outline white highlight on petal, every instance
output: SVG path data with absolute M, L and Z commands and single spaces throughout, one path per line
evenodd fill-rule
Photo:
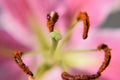
M 21 24 L 16 21 L 17 19 L 16 20 L 12 18 L 12 17 L 9 13 L 5 12 L 4 12 L 1 17 L 1 22 L 2 28 L 6 30 L 13 38 L 24 45 L 29 46 L 27 47 L 32 47 L 33 46 L 33 42 L 34 38 L 33 40 L 33 35 L 30 34 L 30 32 L 28 32 L 27 28 L 23 25 L 25 24 Z

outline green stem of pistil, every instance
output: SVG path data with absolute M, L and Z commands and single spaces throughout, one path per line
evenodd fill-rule
M 54 53 L 58 44 L 58 41 L 53 38 L 51 39 L 52 41 L 52 47 L 50 49 L 49 56 L 55 55 L 54 54 Z

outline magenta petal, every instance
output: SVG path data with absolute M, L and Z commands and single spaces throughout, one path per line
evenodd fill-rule
M 16 21 L 17 20 L 21 23 L 27 25 L 27 22 L 26 22 L 28 18 L 29 14 L 31 14 L 30 11 L 29 7 L 26 2 L 25 0 L 16 0 L 18 1 L 14 0 L 2 0 L 2 4 L 1 4 L 3 9 L 6 10 L 11 13 L 12 17 L 13 15 L 15 19 L 16 17 Z
M 120 78 L 119 79 L 120 69 L 119 71 L 120 65 L 120 48 L 119 50 L 120 46 L 120 34 L 119 36 L 120 32 L 120 29 L 116 30 L 108 30 L 98 31 L 92 34 L 93 36 L 94 37 L 90 36 L 92 37 L 90 42 L 86 43 L 88 45 L 92 47 L 94 47 L 102 43 L 104 43 L 108 45 L 111 49 L 111 52 L 112 56 L 110 64 L 107 69 L 103 72 L 103 77 L 107 78 L 107 80 L 119 80 Z
M 19 67 L 15 64 L 14 60 L 7 57 L 5 57 L 5 56 L 0 54 L 0 80 L 23 80 L 28 78 L 25 78 L 25 75 Z
M 2 53 L 2 54 L 5 54 L 4 52 L 8 52 L 8 53 L 6 53 L 6 54 L 10 54 L 12 50 L 13 51 L 13 50 L 20 50 L 26 52 L 26 51 L 30 51 L 31 49 L 30 47 L 27 47 L 27 46 L 20 44 L 18 41 L 15 40 L 14 38 L 9 35 L 8 33 L 2 30 L 0 30 L 0 36 L 1 38 L 0 38 L 0 54 Z M 4 50 L 6 50 L 4 51 Z M 8 51 L 7 51 L 8 50 Z M 10 51 L 10 52 L 9 52 Z
M 27 80 L 27 76 L 28 77 L 19 67 L 14 60 L 12 56 L 12 58 L 6 56 L 2 54 L 0 54 L 0 80 Z M 24 63 L 28 66 L 31 71 L 33 72 L 34 67 L 35 69 L 36 61 L 36 57 L 34 56 L 26 56 L 22 58 Z

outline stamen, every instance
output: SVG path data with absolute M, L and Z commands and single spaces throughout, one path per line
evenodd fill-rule
M 24 63 L 21 58 L 21 57 L 23 53 L 20 51 L 15 51 L 13 52 L 14 58 L 14 59 L 17 64 L 28 76 L 29 80 L 34 80 L 33 75 L 33 74 L 29 69 Z
M 88 12 L 80 12 L 78 16 L 77 17 L 78 22 L 81 18 L 82 19 L 84 24 L 83 34 L 82 38 L 83 36 L 83 39 L 86 39 L 88 37 L 88 33 L 90 25 L 89 17 L 87 13 Z
M 110 50 L 111 50 L 106 44 L 102 44 L 100 45 L 99 45 L 97 49 L 99 50 L 103 50 L 105 52 L 105 56 L 104 60 L 97 73 L 92 75 L 71 75 L 66 72 L 63 72 L 62 75 L 61 75 L 63 80 L 87 80 L 96 79 L 100 77 L 102 72 L 106 69 L 110 62 L 111 56 L 111 54 Z
M 111 50 L 106 44 L 102 44 L 98 46 L 98 50 L 103 50 L 105 53 L 105 57 L 103 62 L 101 66 L 102 67 L 100 67 L 98 72 L 100 73 L 104 71 L 109 64 L 111 59 L 111 54 L 110 50 Z
M 55 23 L 56 23 L 59 17 L 57 13 L 58 12 L 54 12 L 52 11 L 51 13 L 47 15 L 47 26 L 49 30 L 49 32 L 53 32 Z
M 62 75 L 61 75 L 63 80 L 75 80 L 73 78 L 75 77 L 71 75 L 66 72 L 63 72 Z
M 71 75 L 66 72 L 63 72 L 62 75 L 63 80 L 89 80 L 98 78 L 101 74 L 97 73 L 98 74 L 88 75 Z

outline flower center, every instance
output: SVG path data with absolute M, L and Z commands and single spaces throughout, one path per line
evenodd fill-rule
M 44 41 L 44 39 L 40 39 L 41 43 L 42 50 L 44 58 L 44 60 L 42 64 L 38 67 L 35 73 L 35 80 L 39 80 L 42 76 L 43 74 L 49 70 L 54 66 L 56 65 L 60 66 L 64 71 L 67 71 L 61 74 L 63 75 L 62 76 L 63 80 L 88 80 L 95 79 L 99 77 L 100 77 L 101 73 L 105 70 L 108 65 L 110 61 L 111 55 L 110 50 L 108 46 L 104 44 L 101 44 L 97 49 L 85 50 L 75 50 L 63 51 L 62 48 L 66 42 L 68 42 L 69 39 L 73 29 L 78 22 L 82 20 L 84 25 L 83 31 L 83 35 L 82 38 L 85 39 L 88 37 L 89 26 L 90 26 L 89 18 L 86 12 L 80 12 L 77 17 L 75 22 L 69 27 L 65 35 L 63 37 L 60 33 L 59 30 L 53 29 L 55 28 L 55 24 L 57 21 L 59 17 L 59 15 L 55 12 L 51 12 L 51 13 L 47 15 L 47 26 L 49 31 L 49 35 L 51 40 L 51 43 L 50 47 L 48 43 L 48 46 Z M 77 57 L 73 54 L 84 52 L 87 52 L 100 50 L 102 49 L 105 53 L 105 58 L 103 63 L 96 74 L 90 75 L 76 75 L 74 76 L 67 73 L 69 67 L 73 67 L 74 64 L 79 64 L 79 61 L 82 61 L 78 58 L 75 58 Z M 18 65 L 28 76 L 29 80 L 34 80 L 33 74 L 29 69 L 24 63 L 21 58 L 22 54 L 23 53 L 19 51 L 15 51 L 14 53 L 14 57 L 15 61 Z M 66 58 L 71 55 L 71 53 L 73 58 L 74 56 L 74 59 L 68 58 L 70 59 Z M 41 36 L 42 36 L 41 32 L 40 35 Z M 47 45 L 47 49 L 45 48 Z M 35 30 L 37 30 L 36 28 Z M 43 36 L 42 38 L 44 38 Z M 45 43 L 42 43 L 43 42 Z

